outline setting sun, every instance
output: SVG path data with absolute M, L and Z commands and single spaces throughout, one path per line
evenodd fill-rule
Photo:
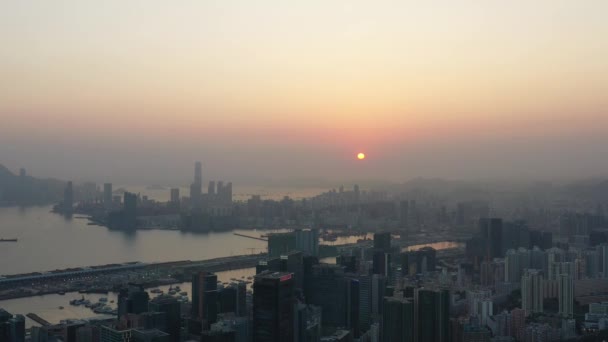
M 364 153 L 361 152 L 357 154 L 357 158 L 360 160 L 366 159 L 364 158 L 366 157 Z

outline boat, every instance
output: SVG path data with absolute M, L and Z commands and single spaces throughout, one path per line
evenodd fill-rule
M 183 296 L 187 296 L 187 292 L 185 291 L 181 291 L 183 292 L 178 293 Z
M 62 306 L 57 307 L 61 310 L 62 310 L 65 308 Z
M 13 239 L 8 239 L 0 238 L 0 242 L 16 242 L 19 240 L 15 238 Z
M 162 293 L 162 290 L 161 290 L 157 288 L 156 288 L 154 289 L 153 289 L 149 292 L 154 293 L 156 294 L 157 293 Z

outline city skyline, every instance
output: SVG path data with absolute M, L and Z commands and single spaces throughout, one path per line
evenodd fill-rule
M 608 6 L 604 1 L 474 2 L 465 0 L 447 3 L 335 1 L 289 4 L 273 1 L 254 3 L 243 1 L 189 2 L 176 6 L 157 1 L 143 3 L 115 1 L 41 4 L 25 1 L 7 1 L 0 4 L 1 28 L 0 78 L 0 155 L 5 166 L 37 170 L 35 174 L 72 180 L 86 173 L 91 179 L 120 182 L 168 180 L 173 166 L 202 159 L 212 175 L 224 174 L 236 181 L 258 181 L 265 178 L 378 179 L 401 181 L 417 177 L 549 179 L 599 177 L 608 175 L 608 162 L 599 156 L 606 142 L 608 73 L 606 67 L 608 23 L 602 18 Z M 367 154 L 364 164 L 355 160 L 359 151 Z M 111 171 L 100 168 L 98 164 L 112 164 Z M 171 178 L 188 179 L 186 171 Z

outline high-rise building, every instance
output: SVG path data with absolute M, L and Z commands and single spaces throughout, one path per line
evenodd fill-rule
M 105 183 L 104 185 L 103 198 L 104 209 L 109 210 L 112 208 L 112 183 Z
M 450 341 L 450 323 L 449 319 L 450 301 L 449 290 L 434 290 L 421 288 L 415 290 L 415 311 L 414 315 L 415 333 L 415 340 L 420 341 L 446 342 Z
M 278 257 L 283 254 L 286 254 L 296 249 L 296 234 L 293 232 L 286 233 L 276 233 L 268 235 L 268 255 L 270 258 L 274 257 Z
M 152 312 L 162 312 L 166 314 L 166 320 L 165 324 L 166 328 L 165 332 L 169 334 L 171 342 L 180 342 L 181 320 L 181 313 L 180 304 L 175 297 L 162 295 L 153 299 L 149 303 L 149 310 Z
M 492 260 L 493 258 L 502 257 L 503 253 L 503 246 L 502 242 L 503 230 L 503 226 L 502 219 L 498 218 L 481 218 L 479 222 L 479 226 L 481 237 L 487 240 L 486 249 L 486 260 Z
M 73 185 L 71 181 L 68 181 L 65 188 L 64 193 L 63 208 L 63 212 L 66 214 L 71 214 L 73 210 L 74 196 L 73 189 Z
M 179 204 L 180 202 L 180 189 L 178 188 L 171 188 L 170 193 L 171 203 L 175 205 Z
M 215 181 L 209 181 L 208 184 L 208 189 L 207 191 L 208 195 L 212 196 L 216 194 L 216 185 Z
M 390 232 L 382 232 L 378 233 L 374 233 L 374 249 L 378 250 L 382 250 L 383 252 L 388 253 L 391 251 L 391 236 Z
M 149 294 L 144 289 L 143 285 L 139 284 L 131 283 L 127 285 L 129 287 L 124 288 L 119 291 L 118 300 L 118 319 L 127 314 L 138 314 L 149 311 L 148 305 L 149 303 Z
M 307 229 L 305 230 L 299 229 L 295 230 L 295 234 L 296 244 L 295 249 L 300 251 L 307 255 L 317 256 L 319 248 L 319 237 L 317 229 Z
M 124 222 L 125 228 L 132 229 L 136 228 L 137 224 L 137 195 L 132 193 L 126 192 L 124 194 L 123 206 Z
M 25 320 L 24 316 L 20 315 L 13 315 L 4 310 L 0 308 L 0 341 L 15 342 L 25 342 Z
M 203 321 L 204 326 L 215 322 L 217 318 L 217 312 L 215 299 L 217 298 L 217 277 L 214 273 L 206 272 L 200 272 L 193 275 L 192 280 L 192 299 L 191 316 Z
M 560 274 L 558 278 L 558 292 L 559 312 L 562 316 L 566 317 L 570 317 L 573 315 L 574 295 L 574 282 L 572 274 Z
M 359 337 L 361 332 L 360 329 L 360 315 L 359 311 L 360 307 L 360 284 L 358 279 L 354 278 L 345 278 L 345 316 L 346 314 L 345 321 L 346 322 L 345 327 L 347 328 L 352 332 L 354 337 Z
M 273 273 L 265 272 L 255 276 L 253 287 L 253 340 L 257 342 L 293 342 L 295 337 L 294 328 L 295 298 L 293 274 L 289 273 L 275 272 Z
M 598 246 L 597 245 L 598 259 L 599 263 L 598 267 L 601 272 L 602 277 L 604 278 L 608 278 L 608 244 L 602 244 Z
M 382 342 L 414 342 L 414 303 L 406 299 L 393 298 L 385 297 L 384 302 L 382 326 Z
M 388 277 L 392 276 L 391 275 L 390 269 L 391 265 L 391 254 L 385 252 L 381 250 L 377 250 L 373 255 L 373 274 L 379 274 Z
M 541 271 L 533 269 L 528 269 L 524 274 L 521 279 L 522 307 L 526 312 L 527 316 L 532 313 L 543 312 L 544 286 L 543 277 Z
M 342 327 L 346 326 L 346 318 L 345 309 L 346 305 L 345 286 L 345 277 L 344 268 L 338 265 L 330 264 L 319 264 L 312 267 L 310 297 L 306 298 L 307 304 L 311 304 L 322 308 L 322 321 L 324 327 Z

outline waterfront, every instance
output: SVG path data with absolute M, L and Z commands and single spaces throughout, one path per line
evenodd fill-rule
M 22 208 L 16 207 L 0 208 L 0 237 L 20 239 L 15 243 L 3 243 L 0 247 L 0 275 L 6 275 L 86 266 L 135 261 L 148 262 L 158 262 L 182 260 L 203 260 L 213 258 L 264 252 L 266 248 L 266 242 L 233 235 L 233 231 L 221 232 L 197 233 L 162 230 L 141 230 L 130 232 L 114 231 L 104 227 L 87 225 L 88 220 L 77 218 L 68 219 L 50 212 L 51 206 Z M 271 231 L 235 230 L 234 232 L 257 236 Z

